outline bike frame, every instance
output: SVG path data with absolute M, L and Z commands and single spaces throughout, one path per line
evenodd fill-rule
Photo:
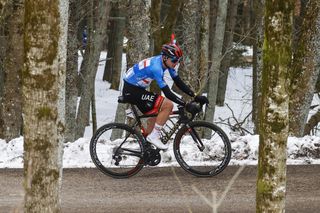
M 145 139 L 147 135 L 144 127 L 142 124 L 141 119 L 156 117 L 158 115 L 157 113 L 146 115 L 147 114 L 139 115 L 139 114 L 135 106 L 136 105 L 130 104 L 130 107 L 134 116 L 135 120 L 135 121 L 131 127 L 135 131 L 137 126 L 141 131 L 141 134 L 143 137 Z M 129 134 L 115 151 L 116 156 L 117 155 L 119 154 L 123 154 L 123 151 L 126 151 L 126 155 L 136 156 L 138 157 L 142 157 L 140 152 L 135 151 L 130 149 L 124 148 L 122 148 L 122 145 L 126 142 L 130 135 Z M 177 110 L 176 111 L 172 111 L 170 116 L 175 115 L 180 115 L 181 117 L 182 113 Z M 146 140 L 143 140 L 142 143 L 142 144 L 145 149 L 146 144 Z M 180 119 L 178 121 L 178 127 L 181 124 Z M 166 143 L 168 142 L 170 138 L 167 138 L 169 139 L 162 142 Z M 176 129 L 175 132 L 177 131 Z
M 131 104 L 131 109 L 135 118 L 135 121 L 131 128 L 134 128 L 139 127 L 144 138 L 146 138 L 147 134 L 145 129 L 143 125 L 142 124 L 141 119 L 157 117 L 158 115 L 158 113 L 151 114 L 147 115 L 146 114 L 140 115 L 139 115 L 137 110 L 135 106 Z M 180 115 L 181 117 L 182 113 L 178 110 L 176 110 L 171 112 L 170 116 L 176 115 Z M 181 122 L 179 118 L 177 124 L 180 126 Z M 164 143 L 167 143 L 168 141 L 169 140 L 165 140 Z
M 183 124 L 187 127 L 189 132 L 192 137 L 197 143 L 198 148 L 202 151 L 203 149 L 204 151 L 204 146 L 199 136 L 188 124 L 190 122 L 194 119 L 195 115 L 192 115 L 191 119 L 186 116 L 183 108 L 180 108 L 180 109 L 172 111 L 170 115 L 170 117 L 174 116 L 175 115 L 179 115 L 177 123 L 177 128 L 176 128 L 173 133 L 172 131 L 170 137 L 167 137 L 166 140 L 161 139 L 163 140 L 161 141 L 165 144 L 170 140 L 172 135 L 178 131 L 181 128 L 180 125 Z M 135 118 L 135 122 L 132 126 L 132 128 L 134 128 L 139 127 L 144 138 L 147 136 L 146 131 L 143 125 L 142 124 L 141 119 L 148 118 L 156 117 L 158 115 L 157 113 L 148 115 L 142 114 L 144 115 L 139 115 L 137 110 L 135 106 L 131 104 L 130 106 Z M 143 145 L 145 144 L 144 142 Z
M 175 115 L 179 115 L 178 118 L 177 124 L 172 128 L 176 128 L 173 131 L 171 128 L 169 137 L 167 136 L 164 140 L 162 137 L 162 141 L 165 145 L 170 140 L 173 134 L 177 132 L 181 128 L 181 124 L 185 125 L 187 127 L 190 134 L 194 140 L 200 151 L 203 151 L 205 147 L 204 146 L 201 140 L 201 139 L 197 133 L 193 128 L 189 126 L 189 122 L 190 122 L 194 119 L 195 115 L 196 114 L 191 114 L 191 118 L 186 115 L 183 107 L 181 107 L 177 109 L 179 110 L 175 110 L 171 112 L 170 117 L 174 116 Z M 135 132 L 137 127 L 142 131 L 140 132 L 144 139 L 145 140 L 141 141 L 143 148 L 144 150 L 147 144 L 146 141 L 147 134 L 145 129 L 143 125 L 142 124 L 141 119 L 157 117 L 158 113 L 151 114 L 147 115 L 146 114 L 140 115 L 139 114 L 134 104 L 130 104 L 130 107 L 134 116 L 135 120 L 135 121 L 131 127 Z M 140 153 L 130 149 L 122 148 L 122 146 L 126 141 L 129 137 L 129 134 L 125 139 L 120 145 L 114 153 L 119 154 L 119 152 L 127 151 L 126 154 L 128 155 L 142 157 Z M 201 108 L 202 110 L 202 106 L 201 104 Z

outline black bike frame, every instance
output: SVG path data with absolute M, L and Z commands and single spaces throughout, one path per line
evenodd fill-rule
M 147 136 L 146 131 L 143 125 L 142 124 L 141 119 L 148 118 L 157 117 L 158 113 L 150 114 L 151 115 L 142 114 L 144 115 L 139 115 L 137 110 L 135 106 L 131 104 L 131 109 L 135 118 L 135 122 L 132 126 L 133 130 L 134 129 L 137 127 L 139 127 L 144 138 Z M 176 110 L 171 112 L 170 116 L 175 115 L 180 115 L 178 120 L 177 122 L 179 125 L 179 127 L 182 122 L 181 123 L 181 118 L 184 117 L 184 112 L 181 110 Z M 162 142 L 166 143 L 169 141 L 164 141 Z
M 177 122 L 177 123 L 179 127 L 182 123 L 183 124 L 187 127 L 190 134 L 194 140 L 194 141 L 197 145 L 200 151 L 204 151 L 204 146 L 199 136 L 195 130 L 188 125 L 188 123 L 192 121 L 196 115 L 192 115 L 190 119 L 185 115 L 184 108 L 178 108 L 180 109 L 171 112 L 170 116 L 175 115 L 179 115 L 179 118 Z M 141 133 L 144 139 L 145 139 L 147 135 L 145 129 L 142 124 L 141 119 L 148 118 L 156 117 L 158 115 L 157 113 L 148 115 L 144 114 L 143 115 L 139 115 L 135 105 L 131 104 L 130 104 L 132 112 L 135 118 L 135 123 L 131 126 L 133 130 L 136 130 L 136 127 L 140 127 Z M 132 153 L 125 153 L 128 155 L 140 157 L 142 153 L 132 150 L 125 148 L 121 148 L 122 146 L 126 141 L 129 136 L 129 134 L 126 138 L 117 149 L 115 153 L 115 154 L 119 154 L 120 151 L 125 151 L 130 152 Z M 142 140 L 142 145 L 145 146 L 146 144 L 146 140 Z M 167 138 L 167 140 L 164 140 L 163 143 L 167 143 L 171 138 Z M 174 131 L 177 132 L 179 128 L 178 128 Z

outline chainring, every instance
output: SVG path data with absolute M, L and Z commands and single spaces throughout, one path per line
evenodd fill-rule
M 148 147 L 145 152 L 144 155 L 144 160 L 145 164 L 150 166 L 154 166 L 158 165 L 161 161 L 161 156 L 159 152 L 161 151 L 159 149 L 151 148 L 153 147 Z

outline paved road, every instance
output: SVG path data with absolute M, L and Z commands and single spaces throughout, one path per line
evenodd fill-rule
M 102 212 L 213 212 L 211 206 L 206 203 L 205 199 L 200 197 L 199 193 L 206 197 L 211 205 L 213 198 L 213 192 L 217 194 L 217 199 L 221 199 L 223 192 L 232 178 L 239 168 L 235 166 L 229 166 L 224 172 L 216 177 L 210 178 L 197 178 L 185 173 L 181 168 L 175 168 L 173 173 L 172 168 L 145 168 L 137 175 L 129 179 L 117 180 L 106 176 L 95 169 L 65 169 L 62 190 L 62 211 L 68 213 L 75 212 L 79 213 Z M 288 172 L 287 191 L 286 212 L 313 213 L 320 212 L 320 165 L 310 165 L 306 166 L 288 166 Z M 246 213 L 255 211 L 256 167 L 252 166 L 247 166 L 236 180 L 225 197 L 218 209 L 218 212 L 242 212 Z M 21 207 L 23 199 L 23 189 L 22 185 L 23 177 L 23 171 L 14 169 L 0 169 L 0 212 L 14 212 Z

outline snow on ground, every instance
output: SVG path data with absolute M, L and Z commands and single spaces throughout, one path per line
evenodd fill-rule
M 223 107 L 216 107 L 215 116 L 214 120 L 228 135 L 232 145 L 232 156 L 231 165 L 257 165 L 259 136 L 257 135 L 249 135 L 239 136 L 240 134 L 231 131 L 226 125 L 228 118 L 230 123 L 235 124 L 236 120 L 240 121 L 244 120 L 251 111 L 251 68 L 244 69 L 240 68 L 232 68 L 229 75 L 227 87 L 226 100 L 226 105 Z M 288 149 L 287 147 L 288 164 L 320 164 L 320 159 L 316 156 L 320 156 L 320 137 L 312 136 L 306 136 L 302 138 L 289 137 L 288 142 Z M 117 97 L 121 94 L 117 91 L 109 89 L 109 84 L 102 81 L 104 62 L 102 61 L 99 67 L 96 80 L 96 101 L 98 125 L 99 126 L 113 121 L 116 111 Z M 65 168 L 71 168 L 94 167 L 89 152 L 89 144 L 92 133 L 92 126 L 86 128 L 84 137 L 74 142 L 69 142 L 64 145 L 64 149 L 63 164 Z M 8 143 L 0 139 L 0 168 L 23 168 L 23 136 L 12 140 Z M 174 156 L 171 145 L 169 150 L 162 153 L 162 162 L 157 166 L 178 166 Z M 252 123 L 247 119 L 243 127 L 252 132 Z M 101 55 L 104 59 L 106 54 Z
M 288 159 L 287 164 L 320 164 L 320 159 L 318 159 L 314 156 L 319 156 L 320 152 L 320 137 L 310 136 L 306 136 L 302 138 L 289 137 L 287 153 Z M 252 135 L 237 137 L 237 140 L 232 142 L 232 159 L 229 165 L 256 165 L 258 158 L 258 147 L 259 135 L 250 136 Z M 95 167 L 91 160 L 89 152 L 89 138 L 82 138 L 72 143 L 70 142 L 65 144 L 63 160 L 64 168 L 70 168 Z M 0 168 L 23 168 L 23 137 L 20 137 L 13 140 L 6 144 L 4 140 L 0 140 L 0 150 L 1 154 L 0 161 Z M 174 157 L 172 146 L 167 151 L 162 153 L 162 160 L 159 166 L 177 166 L 178 164 Z

